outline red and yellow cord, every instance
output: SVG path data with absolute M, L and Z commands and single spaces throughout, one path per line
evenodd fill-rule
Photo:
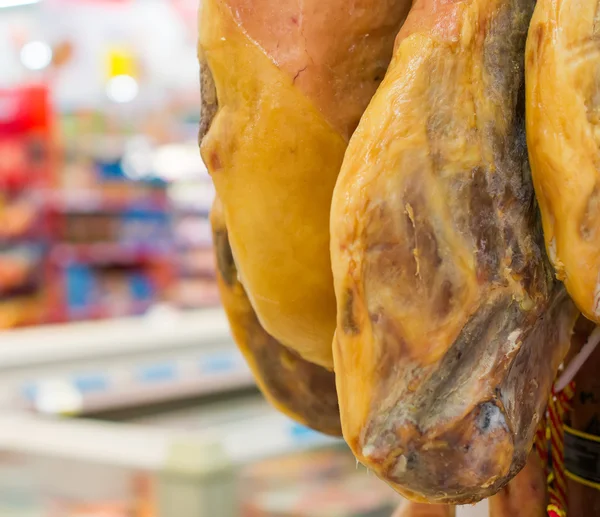
M 565 415 L 572 409 L 572 400 L 575 393 L 575 385 L 572 380 L 562 391 L 557 392 L 553 390 L 549 398 L 547 413 L 541 420 L 535 436 L 535 446 L 539 456 L 546 469 L 548 484 L 549 503 L 547 509 L 548 517 L 566 517 L 567 505 L 567 487 L 564 463 L 564 425 Z

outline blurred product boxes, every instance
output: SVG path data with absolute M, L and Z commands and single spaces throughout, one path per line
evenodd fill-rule
M 99 133 L 92 139 L 85 130 L 90 117 L 84 115 L 82 128 L 72 127 L 72 133 L 65 138 L 64 173 L 48 200 L 50 228 L 53 243 L 48 260 L 49 285 L 53 300 L 57 301 L 50 314 L 51 321 L 62 321 L 123 316 L 142 313 L 155 304 L 166 301 L 168 290 L 174 279 L 176 258 L 172 235 L 172 223 L 166 183 L 156 177 L 148 176 L 132 178 L 126 167 L 124 157 L 126 138 Z M 79 136 L 87 142 L 83 146 Z
M 173 209 L 173 229 L 177 252 L 178 276 L 172 290 L 172 298 L 178 306 L 185 308 L 195 308 L 207 306 L 214 306 L 219 304 L 219 294 L 215 276 L 216 264 L 212 244 L 212 235 L 209 218 L 209 214 L 214 196 L 214 188 L 209 176 L 205 173 L 192 182 L 181 182 L 177 185 L 171 185 L 170 190 Z
M 22 325 L 39 323 L 45 319 L 47 303 L 43 271 L 49 243 L 45 217 L 42 191 L 52 184 L 56 160 L 54 152 L 52 112 L 47 88 L 43 86 L 28 86 L 14 89 L 0 89 L 0 329 Z
M 53 113 L 48 88 L 40 86 L 0 90 L 0 329 L 43 322 L 60 322 L 140 314 L 155 304 L 168 303 L 185 309 L 219 305 L 208 215 L 214 194 L 211 181 L 200 161 L 196 143 L 187 136 L 187 126 L 197 128 L 195 123 L 170 124 L 176 129 L 157 135 L 140 136 L 139 131 L 146 129 L 142 115 L 127 117 L 107 111 L 82 110 L 58 114 Z M 182 137 L 187 143 L 172 144 Z

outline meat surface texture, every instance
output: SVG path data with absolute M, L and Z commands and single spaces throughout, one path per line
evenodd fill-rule
M 541 211 L 547 250 L 559 278 L 564 281 L 568 291 L 580 310 L 591 320 L 600 323 L 600 48 L 599 2 L 595 1 L 538 0 L 530 28 L 527 45 L 526 71 L 527 99 L 527 134 L 534 184 Z
M 556 371 L 568 348 L 570 334 L 577 312 L 546 259 L 527 158 L 524 121 L 524 62 L 525 38 L 533 6 L 532 0 L 417 0 L 399 35 L 389 69 L 350 142 L 334 193 L 331 217 L 331 254 L 338 308 L 334 360 L 344 437 L 359 460 L 403 495 L 417 501 L 460 504 L 474 502 L 498 492 L 524 466 Z
M 349 137 L 380 82 L 391 58 L 394 39 L 408 11 L 410 0 L 303 0 L 204 0 L 200 20 L 200 59 L 204 69 L 203 90 L 207 92 L 201 152 L 224 207 L 231 246 L 244 287 L 263 327 L 276 339 L 309 361 L 332 369 L 331 343 L 334 335 L 336 310 L 329 251 L 329 218 L 332 193 Z
M 243 288 L 238 279 L 236 266 L 230 249 L 221 203 L 216 199 L 211 214 L 211 220 L 217 265 L 217 278 L 222 302 L 229 321 L 233 336 L 251 369 L 262 392 L 271 404 L 283 413 L 301 423 L 326 434 L 340 436 L 341 430 L 334 374 L 324 368 L 306 361 L 280 344 L 262 328 Z

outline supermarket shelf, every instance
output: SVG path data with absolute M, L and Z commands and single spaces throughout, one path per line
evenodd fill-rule
M 89 421 L 57 420 L 30 414 L 13 413 L 0 416 L 0 450 L 15 453 L 34 456 L 49 456 L 67 460 L 75 460 L 84 463 L 93 463 L 151 470 L 159 470 L 166 460 L 170 443 L 173 439 L 173 435 L 160 429 L 142 427 L 133 425 L 100 423 Z
M 205 451 L 210 457 L 210 465 L 203 465 L 203 457 L 195 457 L 195 470 L 210 475 L 210 468 L 236 467 L 262 458 L 326 446 L 343 445 L 341 440 L 328 437 L 303 427 L 276 412 L 265 404 L 255 415 L 250 417 L 240 412 L 237 419 L 231 418 L 230 422 L 197 429 L 176 430 L 172 427 L 58 418 L 18 413 L 0 415 L 0 451 L 7 451 L 34 456 L 58 457 L 64 460 L 110 465 L 155 471 L 186 469 L 190 466 L 175 465 L 172 460 L 173 451 L 185 446 L 191 451 Z M 215 464 L 214 459 L 218 454 L 219 462 Z M 198 411 L 200 417 L 203 411 L 200 407 Z
M 63 362 L 75 359 L 87 359 L 100 356 L 122 356 L 157 349 L 171 349 L 175 347 L 200 347 L 210 344 L 232 344 L 224 312 L 220 309 L 210 309 L 192 312 L 182 312 L 166 309 L 161 311 L 152 312 L 145 316 L 110 320 L 34 327 L 9 331 L 0 334 L 0 369 L 4 369 L 27 366 L 34 364 Z
M 137 263 L 173 257 L 173 246 L 168 242 L 159 242 L 150 244 L 144 243 L 135 244 L 129 243 L 110 243 L 79 244 L 57 244 L 49 255 L 53 263 L 62 264 L 74 262 L 100 264 L 115 263 L 124 264 Z
M 108 494 L 119 493 L 140 474 L 156 485 L 158 512 L 159 517 L 235 517 L 239 515 L 236 486 L 239 467 L 248 461 L 330 445 L 332 440 L 311 431 L 298 431 L 298 426 L 265 405 L 253 420 L 233 409 L 231 421 L 238 415 L 236 424 L 222 424 L 187 432 L 158 426 L 64 419 L 22 414 L 0 415 L 0 456 L 21 467 L 22 475 L 43 494 L 58 494 L 78 500 L 93 501 Z M 4 475 L 14 478 L 9 462 Z M 198 414 L 210 413 L 210 409 L 199 407 Z M 248 456 L 246 450 L 255 453 Z
M 224 313 L 218 308 L 185 313 L 168 310 L 155 312 L 145 316 L 125 319 L 49 326 L 0 333 L 0 407 L 24 407 L 47 413 L 76 414 L 170 400 L 255 386 L 251 374 L 230 336 Z
M 66 213 L 118 212 L 131 210 L 144 211 L 155 211 L 162 212 L 169 208 L 168 199 L 162 192 L 158 193 L 148 192 L 142 195 L 124 195 L 122 189 L 117 195 L 104 193 L 100 191 L 88 189 L 70 189 L 65 191 L 52 191 L 46 194 L 49 206 L 54 210 Z

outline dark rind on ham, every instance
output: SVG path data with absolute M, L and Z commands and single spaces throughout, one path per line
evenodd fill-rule
M 218 272 L 226 286 L 237 298 L 237 306 L 229 306 L 224 296 L 224 308 L 232 324 L 237 332 L 243 331 L 242 352 L 250 357 L 254 375 L 258 376 L 266 393 L 304 423 L 314 429 L 328 435 L 341 436 L 341 428 L 334 373 L 307 361 L 281 344 L 264 330 L 251 306 L 243 287 L 239 281 L 226 227 L 216 224 L 213 217 L 213 236 Z

